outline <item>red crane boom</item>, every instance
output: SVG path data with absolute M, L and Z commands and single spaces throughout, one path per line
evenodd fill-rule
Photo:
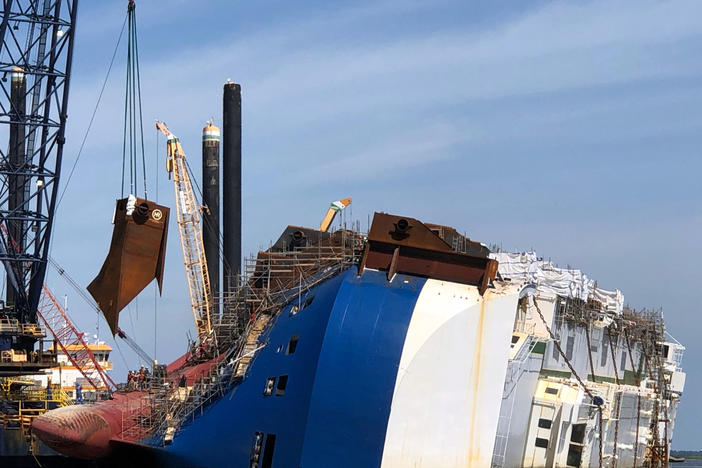
M 114 381 L 106 374 L 83 338 L 83 334 L 77 330 L 65 312 L 46 285 L 43 285 L 43 293 L 37 310 L 38 316 L 57 344 L 66 355 L 70 361 L 96 390 L 101 387 L 100 380 L 104 383 L 105 387 L 111 392 L 116 388 Z M 68 350 L 68 347 L 76 345 L 76 349 Z

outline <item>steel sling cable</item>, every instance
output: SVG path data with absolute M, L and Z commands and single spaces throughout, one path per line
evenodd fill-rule
M 157 359 L 157 338 L 158 322 L 157 318 L 158 314 L 158 287 L 156 283 L 154 283 L 154 355 L 153 353 L 154 359 Z M 158 150 L 159 146 L 159 140 L 160 132 L 156 129 L 155 142 L 156 146 L 154 151 L 155 159 L 155 165 L 154 167 L 158 168 L 159 152 Z M 155 182 L 155 202 L 158 203 L 159 192 L 159 188 L 157 171 L 153 171 L 156 173 Z
M 591 377 L 592 381 L 596 383 L 596 378 L 594 368 L 592 353 L 591 343 L 589 330 L 590 326 L 589 324 L 584 324 L 586 339 L 588 350 L 589 363 L 591 372 Z
M 614 414 L 615 420 L 615 428 L 613 448 L 613 459 L 612 468 L 616 468 L 617 458 L 616 459 L 619 424 L 619 419 L 621 412 L 621 405 L 622 397 L 621 393 L 615 393 L 616 414 Z M 619 375 L 616 362 L 615 343 L 613 342 L 612 335 L 608 328 L 607 333 L 609 340 L 615 379 L 617 386 L 620 385 Z M 619 337 L 617 337 L 617 345 L 619 341 Z
M 223 247 L 224 249 L 222 233 L 220 231 L 220 236 L 218 236 L 218 254 L 224 268 L 230 271 L 232 270 L 227 260 L 223 254 Z M 187 159 L 184 159 L 187 170 L 190 176 L 195 188 L 195 194 L 199 196 L 201 202 L 203 199 L 203 195 L 202 190 L 199 185 L 196 178 L 192 176 L 193 172 L 191 168 Z M 213 230 L 213 226 L 208 218 L 202 215 L 201 220 L 205 226 L 209 229 Z M 201 207 L 204 206 L 202 203 L 198 203 Z
M 613 342 L 612 335 L 609 330 L 607 330 L 607 334 L 609 339 L 611 355 L 613 364 L 613 367 L 615 375 L 615 380 L 618 386 L 620 384 L 620 380 L 618 370 L 616 363 L 615 343 Z M 616 344 L 618 345 L 619 340 L 618 338 Z
M 637 463 L 639 440 L 639 431 L 641 407 L 640 378 L 639 370 L 636 366 L 633 359 L 633 355 L 630 344 L 630 340 L 626 328 L 624 328 L 624 335 L 631 364 L 634 375 L 636 386 L 638 387 L 637 394 L 637 415 L 635 435 L 634 450 L 633 468 L 637 468 Z
M 590 326 L 587 322 L 584 326 L 586 339 L 588 350 L 589 365 L 590 365 L 592 381 L 596 383 L 597 382 L 595 374 L 593 361 L 592 352 L 589 330 Z M 603 454 L 603 447 L 604 443 L 603 436 L 603 414 L 601 405 L 598 405 L 599 413 L 598 415 L 599 419 L 598 428 L 600 437 L 599 438 L 599 463 L 600 467 L 602 466 Z
M 121 198 L 124 198 L 125 179 L 127 148 L 127 124 L 129 107 L 128 109 L 129 93 L 129 65 L 131 60 L 129 42 L 129 38 L 130 34 L 128 34 L 127 70 L 125 94 L 124 111 L 123 134 L 122 163 L 121 192 Z M 127 20 L 129 24 L 129 28 L 131 29 L 131 2 L 128 8 Z M 131 168 L 130 170 L 130 184 L 131 182 Z M 130 157 L 130 165 L 131 163 L 131 155 Z
M 595 402 L 595 396 L 577 373 L 564 352 L 554 334 L 545 319 L 535 298 L 532 299 L 540 318 L 551 338 L 557 350 L 570 370 L 572 374 L 580 385 L 585 393 L 590 397 L 593 402 Z M 602 449 L 602 409 L 601 404 L 596 404 L 598 408 L 599 418 L 599 432 L 600 438 L 599 449 L 599 468 L 602 468 L 603 464 Z
M 140 83 L 140 76 L 135 5 L 134 0 L 129 0 L 128 7 L 127 71 L 125 91 L 123 137 L 122 160 L 122 179 L 121 192 L 123 198 L 125 193 L 125 172 L 129 169 L 129 180 L 130 194 L 136 194 L 139 167 L 138 160 L 140 151 L 141 160 L 144 197 L 147 198 L 147 183 L 142 110 Z
M 133 33 L 134 55 L 136 74 L 136 90 L 139 109 L 138 110 L 141 150 L 142 167 L 143 177 L 144 197 L 148 199 L 147 186 L 147 178 L 143 126 L 143 118 L 141 94 L 140 79 L 140 70 L 138 48 L 138 40 L 136 22 L 136 16 L 133 12 L 132 16 L 133 22 Z M 129 2 L 133 4 L 133 0 Z
M 597 407 L 599 409 L 598 413 L 599 425 L 598 423 L 599 437 L 599 468 L 602 468 L 603 464 L 603 413 L 601 405 Z
M 537 312 L 552 340 L 559 353 L 571 371 L 573 375 L 581 386 L 585 392 L 590 398 L 594 400 L 594 395 L 577 373 L 563 351 L 557 339 L 549 326 L 546 321 L 540 309 L 536 300 L 534 300 L 534 304 L 536 307 Z
M 84 135 L 75 160 L 72 166 L 67 178 L 61 194 L 57 202 L 57 209 L 60 204 L 65 194 L 80 158 L 92 126 L 109 78 L 121 41 L 127 21 L 127 17 L 125 17 L 112 57 L 105 77 L 103 82 L 87 128 Z

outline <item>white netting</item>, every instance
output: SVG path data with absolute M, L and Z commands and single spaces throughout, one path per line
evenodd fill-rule
M 587 300 L 591 298 L 601 302 L 608 312 L 620 315 L 622 310 L 624 299 L 623 295 L 619 290 L 609 291 L 594 287 L 594 282 L 579 270 L 575 269 L 564 269 L 555 267 L 552 262 L 538 258 L 535 252 L 526 252 L 524 253 L 491 253 L 490 257 L 496 259 L 499 263 L 498 271 L 500 275 L 513 281 L 520 281 L 533 284 L 540 290 L 553 293 L 560 296 L 576 298 Z

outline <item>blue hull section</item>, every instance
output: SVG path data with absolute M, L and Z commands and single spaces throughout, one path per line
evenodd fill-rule
M 392 283 L 388 283 L 385 273 L 366 271 L 359 279 L 353 270 L 346 278 L 339 292 L 329 323 L 319 359 L 308 419 L 301 464 L 280 466 L 328 467 L 376 467 L 380 466 L 395 382 L 403 346 L 412 313 L 424 280 L 400 275 L 396 276 Z
M 293 315 L 291 304 L 284 308 L 260 339 L 266 346 L 259 351 L 249 367 L 245 380 L 227 395 L 208 407 L 205 413 L 179 432 L 167 451 L 188 466 L 248 467 L 256 433 L 264 433 L 265 443 L 259 466 L 288 467 L 380 467 L 393 390 L 402 349 L 412 312 L 425 280 L 398 274 L 390 284 L 384 273 L 366 270 L 361 278 L 353 268 L 316 286 L 300 302 L 307 305 Z M 276 386 L 270 396 L 263 395 L 267 381 L 272 378 Z M 295 336 L 297 340 L 294 350 L 290 352 Z

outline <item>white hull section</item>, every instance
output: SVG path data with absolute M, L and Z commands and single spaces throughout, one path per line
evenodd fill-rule
M 431 467 L 489 467 L 493 452 L 508 359 L 519 289 L 513 286 L 502 286 L 489 290 L 481 297 L 476 287 L 428 279 L 415 306 L 404 345 L 395 386 L 382 460 L 382 468 Z

